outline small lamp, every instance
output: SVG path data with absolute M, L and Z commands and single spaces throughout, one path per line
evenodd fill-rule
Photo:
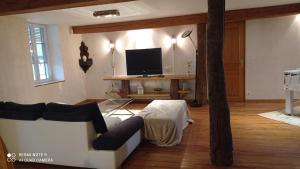
M 193 30 L 188 30 L 184 32 L 181 37 L 183 38 L 187 38 L 187 37 L 191 40 L 192 44 L 196 51 L 198 50 L 196 45 L 194 41 L 193 40 L 190 35 L 191 35 L 192 31 Z

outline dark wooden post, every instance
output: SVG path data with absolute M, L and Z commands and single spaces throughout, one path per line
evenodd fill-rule
M 233 164 L 233 149 L 232 136 L 230 122 L 230 114 L 229 107 L 227 102 L 226 93 L 224 73 L 223 58 L 224 34 L 224 22 L 225 0 L 208 0 L 208 16 L 207 39 L 207 61 L 208 81 L 209 101 L 210 123 L 210 149 L 211 161 L 214 165 L 221 166 L 229 166 Z
M 121 97 L 123 98 L 127 98 L 129 93 L 130 93 L 130 81 L 128 80 L 122 80 L 121 83 Z
M 170 87 L 170 91 L 171 99 L 177 99 L 181 98 L 179 96 L 178 89 L 179 91 L 179 80 L 177 79 L 171 79 Z
M 201 106 L 202 105 L 207 103 L 207 65 L 207 60 L 206 39 L 206 23 L 199 23 L 201 24 L 197 24 L 197 29 L 198 49 L 198 53 L 196 56 L 196 78 L 195 80 L 197 81 L 195 89 L 195 98 Z

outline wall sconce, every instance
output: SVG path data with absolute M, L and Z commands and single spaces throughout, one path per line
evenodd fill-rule
M 172 56 L 173 54 L 172 61 L 172 71 L 174 75 L 175 73 L 175 52 L 177 41 L 176 37 L 174 36 L 172 36 L 171 39 L 171 44 L 173 48 Z
M 114 52 L 115 48 L 115 44 L 111 42 L 110 41 L 109 47 L 112 55 Z
M 112 57 L 111 64 L 113 72 L 112 73 L 114 77 L 115 75 L 115 58 L 114 58 L 115 44 L 112 42 L 110 42 L 109 46 L 111 53 Z M 114 89 L 113 83 L 112 86 Z
M 172 35 L 171 41 L 172 47 L 173 45 L 173 49 L 174 51 L 177 43 L 177 39 L 173 36 Z

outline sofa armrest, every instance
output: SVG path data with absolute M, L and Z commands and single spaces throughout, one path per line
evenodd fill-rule
M 136 116 L 128 119 L 122 122 L 118 125 L 114 127 L 104 134 L 99 136 L 93 143 L 93 145 L 94 149 L 99 150 L 116 150 L 120 147 L 133 135 L 140 129 L 144 126 L 144 123 L 143 118 L 139 117 L 140 116 Z

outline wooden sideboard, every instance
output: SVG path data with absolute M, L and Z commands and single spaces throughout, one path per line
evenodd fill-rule
M 185 95 L 191 93 L 191 89 L 187 89 L 183 90 L 179 88 L 180 81 L 194 80 L 195 79 L 195 75 L 166 75 L 162 76 L 150 76 L 146 77 L 140 76 L 121 76 L 107 77 L 103 79 L 106 80 L 117 80 L 121 81 L 121 91 L 118 93 L 121 97 L 125 98 L 129 97 L 136 98 L 141 98 L 145 99 L 150 98 L 164 98 L 179 99 L 183 97 Z M 142 95 L 135 93 L 130 92 L 130 82 L 131 80 L 140 81 L 147 81 L 151 80 L 158 81 L 156 80 L 163 81 L 169 80 L 171 81 L 170 86 L 170 88 L 169 92 L 147 92 Z

